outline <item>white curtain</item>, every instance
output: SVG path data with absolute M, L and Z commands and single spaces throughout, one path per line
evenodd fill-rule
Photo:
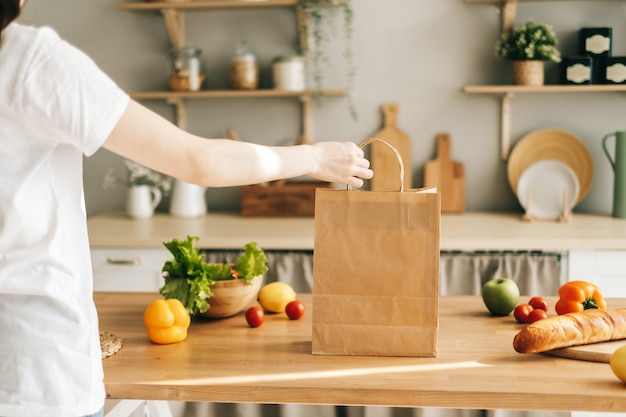
M 479 295 L 483 283 L 492 278 L 507 277 L 516 281 L 522 295 L 555 295 L 563 280 L 561 268 L 562 258 L 567 254 L 557 253 L 523 252 L 442 252 L 440 267 L 440 295 Z M 569 417 L 570 413 L 564 412 L 538 412 L 499 410 L 465 410 L 438 408 L 403 408 L 346 406 L 295 405 L 226 404 L 214 403 L 170 403 L 175 417 Z M 280 280 L 291 284 L 297 292 L 312 292 L 312 253 L 308 251 L 267 251 L 269 271 L 265 282 Z M 236 251 L 206 251 L 207 262 L 233 261 L 240 253 Z

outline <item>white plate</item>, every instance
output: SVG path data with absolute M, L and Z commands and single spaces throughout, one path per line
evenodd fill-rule
M 529 166 L 520 177 L 517 188 L 517 196 L 523 208 L 533 217 L 546 219 L 557 218 L 562 215 L 564 204 L 564 190 L 567 190 L 567 207 L 570 211 L 576 203 L 580 192 L 580 186 L 577 175 L 569 166 L 560 161 L 548 159 L 536 162 Z M 530 190 L 530 209 L 529 206 L 529 192 Z

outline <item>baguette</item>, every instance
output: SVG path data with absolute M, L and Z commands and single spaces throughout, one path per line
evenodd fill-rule
M 531 323 L 515 335 L 513 342 L 514 349 L 520 353 L 537 353 L 559 348 L 623 339 L 626 339 L 626 308 L 613 310 L 590 309 L 579 312 L 550 317 Z

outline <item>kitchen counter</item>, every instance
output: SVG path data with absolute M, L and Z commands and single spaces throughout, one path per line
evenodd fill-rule
M 321 356 L 311 354 L 311 315 L 306 313 L 301 320 L 291 321 L 281 314 L 269 315 L 261 328 L 249 328 L 241 314 L 228 319 L 192 321 L 187 340 L 173 345 L 154 345 L 147 339 L 142 322 L 143 313 L 149 302 L 161 296 L 155 293 L 95 293 L 102 331 L 112 332 L 123 340 L 123 347 L 118 353 L 103 360 L 107 398 L 186 401 L 324 404 L 485 409 L 516 409 L 626 412 L 626 386 L 615 377 L 607 364 L 564 359 L 542 354 L 517 354 L 512 347 L 513 336 L 523 327 L 511 317 L 491 317 L 478 296 L 448 296 L 440 298 L 440 326 L 437 358 Z M 609 299 L 609 308 L 626 307 L 626 299 Z M 310 313 L 311 296 L 303 293 L 300 297 Z
M 187 219 L 160 213 L 151 218 L 138 220 L 128 218 L 124 213 L 115 212 L 89 217 L 88 222 L 91 246 L 95 248 L 162 248 L 162 243 L 174 237 L 184 239 L 187 234 L 200 237 L 198 244 L 207 249 L 239 249 L 248 242 L 255 241 L 265 250 L 312 250 L 314 243 L 314 218 L 277 218 L 245 217 L 231 213 L 210 213 L 203 217 Z M 555 221 L 541 221 L 529 222 L 521 221 L 521 213 L 497 213 L 470 212 L 462 214 L 443 214 L 441 222 L 441 250 L 563 250 L 586 249 L 626 249 L 626 220 L 613 218 L 607 215 L 574 214 L 568 224 Z

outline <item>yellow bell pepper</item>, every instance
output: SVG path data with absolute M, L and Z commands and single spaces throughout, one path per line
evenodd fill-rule
M 178 299 L 173 298 L 171 299 L 159 299 L 155 300 L 149 304 L 144 313 L 143 321 L 147 331 L 148 338 L 153 342 L 159 344 L 167 344 L 180 342 L 186 339 L 187 335 L 187 330 L 190 325 L 190 317 L 184 306 Z

